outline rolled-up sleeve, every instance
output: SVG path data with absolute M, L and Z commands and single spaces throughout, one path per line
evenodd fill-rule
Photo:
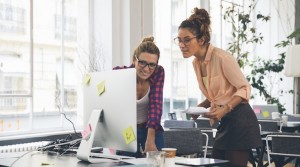
M 164 84 L 165 74 L 164 70 L 162 66 L 157 66 L 157 67 L 154 74 L 151 76 L 150 81 L 150 94 L 149 96 L 150 100 L 148 108 L 148 117 L 147 126 L 148 128 L 152 128 L 156 130 L 161 130 L 161 118 L 162 114 L 163 96 L 163 88 Z
M 222 61 L 222 68 L 224 75 L 227 79 L 229 83 L 237 89 L 237 91 L 232 95 L 235 96 L 240 96 L 243 100 L 245 102 L 249 101 L 250 97 L 251 89 L 250 85 L 245 77 L 242 72 L 238 64 L 234 58 L 234 57 L 230 55 L 226 55 Z

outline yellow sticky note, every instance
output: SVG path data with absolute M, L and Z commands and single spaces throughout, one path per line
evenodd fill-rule
M 88 74 L 86 74 L 84 78 L 83 83 L 84 85 L 88 85 L 91 79 L 91 76 Z
M 97 83 L 97 92 L 99 96 L 105 92 L 105 80 L 101 81 L 98 85 Z
M 269 111 L 263 111 L 262 113 L 263 117 L 269 117 L 270 116 Z
M 136 140 L 135 134 L 134 133 L 132 127 L 130 127 L 126 128 L 124 131 L 123 129 L 123 134 L 122 132 L 125 142 L 126 140 L 126 144 L 128 144 L 135 140 Z

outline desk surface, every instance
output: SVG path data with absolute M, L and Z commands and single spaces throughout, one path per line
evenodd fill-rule
M 131 167 L 135 166 L 144 167 L 149 166 L 145 164 L 142 163 L 145 162 L 145 158 L 139 159 L 133 159 L 127 160 L 123 162 L 113 162 L 97 164 L 91 164 L 78 160 L 76 156 L 74 155 L 69 155 L 59 156 L 49 155 L 45 153 L 34 151 L 35 152 L 30 152 L 24 155 L 10 166 L 15 167 L 39 167 L 47 165 L 47 166 L 60 167 L 65 167 L 69 166 L 76 167 L 95 167 L 99 166 L 103 167 L 124 166 L 131 166 Z M 197 161 L 202 163 L 201 166 L 224 165 L 228 164 L 229 162 L 225 160 L 216 160 L 209 158 L 197 158 L 191 161 Z M 177 159 L 179 163 L 188 159 L 180 157 Z M 188 165 L 175 165 L 178 166 L 190 166 Z M 188 162 L 190 161 L 185 161 Z

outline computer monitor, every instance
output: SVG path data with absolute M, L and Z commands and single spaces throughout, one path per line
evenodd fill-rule
M 87 80 L 83 86 L 83 113 L 84 127 L 91 127 L 91 133 L 85 139 L 83 138 L 77 153 L 77 157 L 82 160 L 92 162 L 90 163 L 102 162 L 107 160 L 97 158 L 97 160 L 91 158 L 91 149 L 94 147 L 110 148 L 123 151 L 133 152 L 137 152 L 136 129 L 137 119 L 136 112 L 136 70 L 133 68 L 129 69 L 115 70 L 90 73 L 86 80 Z M 110 158 L 112 157 L 104 154 L 103 157 L 107 156 Z
M 278 112 L 278 106 L 273 104 L 267 104 L 259 105 L 261 104 L 256 104 L 252 106 L 253 109 L 258 119 L 272 119 L 272 112 Z

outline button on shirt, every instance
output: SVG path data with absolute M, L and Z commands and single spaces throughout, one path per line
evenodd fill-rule
M 233 56 L 229 53 L 221 49 L 214 47 L 211 43 L 209 45 L 204 62 L 206 65 L 208 83 L 207 84 L 207 90 L 203 82 L 203 76 L 201 75 L 200 60 L 197 58 L 194 59 L 193 62 L 194 69 L 196 74 L 200 89 L 206 98 L 212 103 L 218 105 L 222 105 L 226 104 L 231 100 L 233 96 L 240 96 L 243 100 L 243 102 L 248 102 L 250 98 L 250 92 L 251 90 L 250 85 L 244 76 L 238 64 Z
M 149 101 L 150 99 L 148 106 L 148 118 L 146 127 L 151 128 L 158 130 L 163 131 L 163 129 L 161 125 L 162 107 L 163 99 L 163 90 L 165 74 L 164 69 L 162 66 L 158 65 L 153 73 L 150 77 L 149 80 L 150 86 Z M 112 69 L 119 69 L 134 68 L 134 65 L 132 65 L 128 67 L 124 66 L 122 67 L 118 66 Z

